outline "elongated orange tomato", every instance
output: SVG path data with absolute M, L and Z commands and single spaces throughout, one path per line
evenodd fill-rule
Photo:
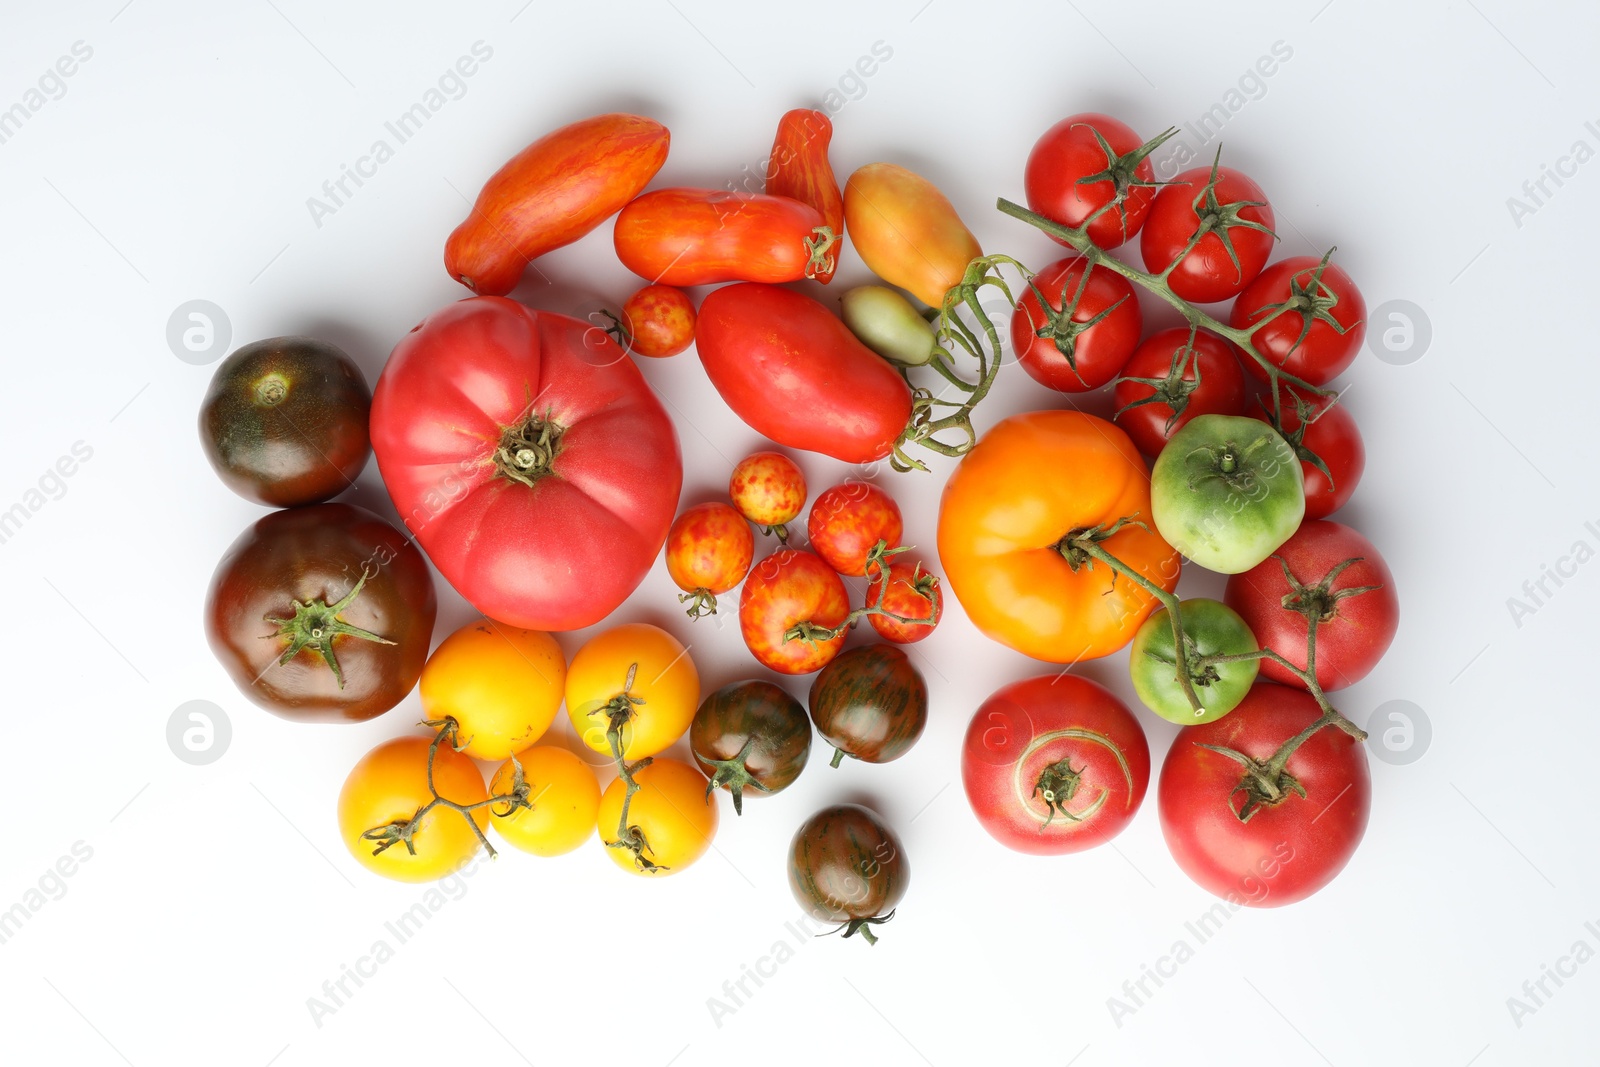
M 1129 519 L 1145 525 L 1128 524 L 1099 545 L 1166 592 L 1177 587 L 1181 557 L 1156 531 L 1151 519 L 1149 470 L 1126 434 L 1108 421 L 1076 411 L 1050 410 L 1014 415 L 993 427 L 961 462 L 943 490 L 938 523 L 938 550 L 949 585 L 973 622 L 991 638 L 1037 659 L 1064 664 L 1107 655 L 1126 645 L 1157 602 L 1149 593 L 1097 560 L 1070 562 L 1059 546 L 1067 535 Z
M 969 263 L 983 254 L 979 243 L 962 222 L 949 200 L 930 182 L 906 168 L 888 162 L 866 164 L 849 177 L 843 195 L 846 226 L 854 246 L 869 269 L 885 281 L 905 289 L 932 307 L 940 306 L 947 291 L 959 283 Z
M 547 134 L 511 158 L 484 185 L 468 217 L 447 239 L 445 261 L 449 274 L 476 293 L 503 296 L 516 286 L 529 261 L 584 236 L 638 195 L 660 169 L 667 156 L 670 136 L 667 128 L 650 118 L 615 112 L 581 120 Z
M 816 209 L 836 236 L 845 232 L 843 197 L 827 153 L 834 128 L 825 111 L 810 109 L 794 109 L 784 114 L 780 120 L 768 166 L 765 191 L 771 194 L 791 197 Z M 837 242 L 824 253 L 825 262 L 815 270 L 814 279 L 827 285 L 837 267 L 842 244 Z
M 816 209 L 789 197 L 698 188 L 668 188 L 649 192 L 629 203 L 618 217 L 614 231 L 615 250 L 623 265 L 651 282 L 682 287 L 730 281 L 791 282 L 811 276 L 822 261 L 828 241 L 822 216 Z

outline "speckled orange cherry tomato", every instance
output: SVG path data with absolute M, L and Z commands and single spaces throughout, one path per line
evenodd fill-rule
M 767 533 L 776 534 L 782 542 L 788 538 L 785 524 L 797 517 L 804 506 L 807 494 L 806 482 L 802 470 L 788 457 L 776 451 L 765 451 L 752 454 L 739 462 L 730 479 L 729 495 L 734 507 L 747 519 Z
M 837 573 L 818 556 L 810 552 L 783 547 L 756 565 L 745 582 L 741 597 L 739 614 L 742 636 L 756 660 L 775 671 L 796 676 L 821 669 L 837 655 L 845 641 L 844 631 L 829 639 L 786 638 L 791 629 L 804 621 L 821 628 L 839 627 L 850 613 L 845 586 Z
M 679 597 L 680 603 L 690 603 L 687 612 L 692 619 L 717 612 L 716 596 L 730 590 L 744 580 L 753 560 L 754 539 L 747 521 L 736 509 L 726 503 L 706 502 L 689 508 L 679 515 L 669 531 L 666 546 L 666 562 L 669 574 L 684 594 Z
M 683 352 L 694 339 L 696 312 L 692 301 L 682 289 L 664 284 L 651 284 L 638 289 L 623 305 L 619 325 L 623 335 L 620 339 L 629 352 L 651 358 L 669 357 Z
M 877 486 L 862 481 L 848 481 L 825 490 L 813 503 L 808 520 L 810 547 L 840 574 L 853 577 L 864 576 L 869 553 L 881 539 L 891 549 L 900 546 L 903 529 L 901 512 L 893 499 Z
M 887 574 L 888 586 L 883 592 L 880 607 L 893 615 L 872 614 L 867 617 L 874 630 L 886 640 L 901 644 L 913 643 L 923 639 L 933 632 L 942 614 L 942 595 L 939 578 L 926 570 L 921 563 L 896 556 L 890 563 Z M 878 604 L 879 590 L 884 574 L 882 567 L 875 567 L 866 597 L 866 604 Z M 901 618 L 919 620 L 932 617 L 933 622 L 901 622 Z

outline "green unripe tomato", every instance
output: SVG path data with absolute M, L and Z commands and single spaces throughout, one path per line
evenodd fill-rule
M 1178 681 L 1171 620 L 1166 608 L 1160 608 L 1145 620 L 1132 641 L 1129 663 L 1132 685 L 1143 703 L 1160 717 L 1183 726 L 1211 722 L 1236 708 L 1254 684 L 1259 670 L 1259 659 L 1216 664 L 1199 671 L 1191 670 L 1190 681 L 1205 711 L 1197 715 Z M 1260 649 L 1256 637 L 1240 615 L 1219 601 L 1199 597 L 1181 602 L 1181 621 L 1191 644 L 1187 652 L 1191 660 L 1201 656 L 1242 654 Z
M 1177 551 L 1205 568 L 1229 575 L 1248 570 L 1265 560 L 1295 532 L 1303 518 L 1305 508 L 1302 466 L 1292 447 L 1269 424 L 1249 417 L 1208 414 L 1196 417 L 1173 436 L 1156 459 L 1151 476 L 1151 508 L 1158 531 Z
M 886 286 L 864 285 L 847 290 L 841 297 L 842 317 L 850 331 L 868 347 L 884 358 L 901 365 L 913 366 L 926 364 L 940 348 L 933 327 L 901 293 Z

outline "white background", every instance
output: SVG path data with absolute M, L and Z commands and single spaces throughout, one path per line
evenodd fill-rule
M 107 1 L 8 10 L 0 40 L 0 109 L 17 102 L 78 40 L 94 53 L 0 148 L 0 283 L 6 296 L 0 510 L 20 501 L 78 440 L 94 453 L 0 550 L 5 592 L 7 842 L 0 856 L 0 910 L 21 901 L 78 841 L 93 853 L 0 949 L 0 1060 L 85 1064 L 582 1063 L 1065 1063 L 1487 1064 L 1594 1062 L 1600 964 L 1587 963 L 1518 1027 L 1506 1002 L 1583 940 L 1600 949 L 1593 809 L 1593 604 L 1600 567 L 1585 566 L 1519 627 L 1506 602 L 1581 541 L 1600 548 L 1592 438 L 1593 264 L 1600 163 L 1581 168 L 1518 225 L 1506 201 L 1581 140 L 1600 148 L 1593 7 L 1478 0 L 1457 3 L 965 4 L 949 0 L 756 6 L 693 0 L 622 5 L 364 3 Z M 1410 300 L 1432 323 L 1431 345 L 1407 366 L 1363 355 L 1344 381 L 1371 454 L 1365 480 L 1344 514 L 1386 553 L 1404 601 L 1401 630 L 1386 660 L 1338 703 L 1360 723 L 1388 700 L 1413 701 L 1433 724 L 1431 746 L 1407 766 L 1373 760 L 1373 823 L 1348 870 L 1322 893 L 1288 909 L 1239 912 L 1202 946 L 1184 928 L 1214 904 L 1166 855 L 1152 799 L 1115 847 L 1051 861 L 1011 854 L 984 836 L 956 781 L 958 744 L 973 708 L 997 686 L 1045 669 L 978 636 L 956 606 L 918 653 L 934 691 L 930 728 L 913 753 L 890 767 L 814 765 L 786 794 L 725 815 L 716 850 L 692 870 L 655 884 L 620 874 L 597 844 L 555 861 L 509 852 L 482 870 L 320 1027 L 306 1006 L 425 892 L 368 876 L 342 849 L 332 816 L 339 783 L 361 753 L 416 721 L 416 699 L 363 726 L 296 726 L 241 698 L 206 650 L 199 611 L 215 559 L 262 510 L 226 491 L 205 465 L 192 424 L 211 369 L 179 361 L 164 338 L 172 310 L 200 297 L 225 309 L 233 341 L 307 332 L 344 346 L 375 381 L 390 345 L 425 313 L 464 294 L 441 269 L 441 244 L 486 176 L 537 134 L 592 112 L 637 109 L 673 130 L 663 183 L 723 185 L 764 161 L 779 113 L 843 88 L 832 160 L 841 174 L 877 158 L 903 162 L 939 183 L 989 249 L 1042 267 L 1054 246 L 991 209 L 997 194 L 1020 199 L 1022 161 L 1039 132 L 1074 110 L 1109 109 L 1146 134 L 1200 117 L 1281 40 L 1293 53 L 1226 121 L 1227 158 L 1259 180 L 1278 210 L 1283 255 L 1338 250 L 1372 306 Z M 805 815 L 838 799 L 868 799 L 900 830 L 913 868 L 910 892 L 880 944 L 810 940 L 719 1027 L 706 1001 L 792 933 L 784 848 Z M 711 498 L 757 437 L 729 414 L 690 355 L 644 367 L 680 421 L 687 502 Z M 494 51 L 464 89 L 320 227 L 305 204 L 481 40 Z M 636 282 L 612 258 L 608 226 L 542 262 L 518 296 L 575 315 L 618 303 Z M 755 672 L 734 627 L 682 620 L 660 564 L 615 618 L 660 620 L 691 643 L 707 689 Z M 165 741 L 168 716 L 191 699 L 214 700 L 232 721 L 232 746 L 208 767 L 181 763 Z M 910 541 L 930 546 L 945 461 L 929 475 L 880 476 L 904 508 Z M 1195 955 L 1119 1026 L 1106 1004 L 1182 938 Z M 1009 367 L 979 423 L 1060 400 Z M 1130 698 L 1123 654 L 1078 668 Z M 472 616 L 444 585 L 436 640 Z M 803 456 L 814 491 L 851 473 L 840 463 Z M 387 510 L 375 464 L 348 499 Z M 893 56 L 860 81 L 845 75 L 880 40 Z M 1172 730 L 1140 711 L 1158 756 Z M 851 252 L 835 289 L 865 277 Z M 1184 592 L 1216 592 L 1219 581 L 1191 574 Z

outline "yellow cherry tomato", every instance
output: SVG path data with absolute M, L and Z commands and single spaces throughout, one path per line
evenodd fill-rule
M 686 732 L 699 703 L 699 677 L 686 648 L 667 631 L 646 623 L 619 625 L 592 638 L 573 658 L 566 677 L 566 709 L 579 736 L 594 751 L 612 755 L 607 734 L 612 719 L 608 709 L 627 712 L 620 733 L 624 757 L 631 761 L 661 752 Z
M 694 863 L 710 846 L 718 825 L 718 808 L 714 797 L 707 797 L 707 778 L 696 768 L 680 760 L 662 756 L 633 773 L 639 788 L 628 805 L 628 828 L 637 834 L 642 846 L 636 853 L 630 848 L 612 846 L 619 840 L 620 821 L 626 785 L 620 777 L 614 780 L 602 796 L 598 812 L 598 827 L 611 859 L 625 870 L 642 875 L 661 876 L 677 873 Z
M 853 246 L 869 268 L 884 281 L 907 290 L 932 307 L 940 307 L 948 290 L 961 282 L 969 262 L 983 254 L 980 246 L 946 197 L 930 181 L 903 167 L 882 162 L 864 165 L 849 177 L 843 195 L 846 225 Z
M 515 760 L 521 765 L 529 807 L 498 803 L 490 807 L 494 814 L 491 825 L 511 845 L 538 856 L 556 856 L 572 851 L 593 836 L 602 793 L 593 770 L 571 751 L 550 745 L 531 748 L 517 754 Z M 490 784 L 491 796 L 511 795 L 516 771 L 510 758 L 498 768 Z
M 428 761 L 431 738 L 410 736 L 389 740 L 369 751 L 350 772 L 341 790 L 337 806 L 340 835 L 349 851 L 362 865 L 385 877 L 404 882 L 434 881 L 460 868 L 474 855 L 481 843 L 466 814 L 442 805 L 435 805 L 423 815 L 410 839 L 413 852 L 400 840 L 374 855 L 381 841 L 362 838 L 364 832 L 383 826 L 408 824 L 434 798 L 428 787 Z M 467 807 L 489 798 L 477 764 L 441 741 L 433 763 L 433 782 L 439 796 Z M 471 816 L 481 830 L 488 822 L 488 806 L 476 809 Z
M 508 626 L 486 618 L 457 629 L 431 654 L 421 675 L 420 698 L 427 719 L 455 718 L 463 753 L 482 760 L 504 760 L 513 753 L 533 745 L 546 731 L 560 709 L 566 678 L 565 658 L 555 640 L 547 633 Z

